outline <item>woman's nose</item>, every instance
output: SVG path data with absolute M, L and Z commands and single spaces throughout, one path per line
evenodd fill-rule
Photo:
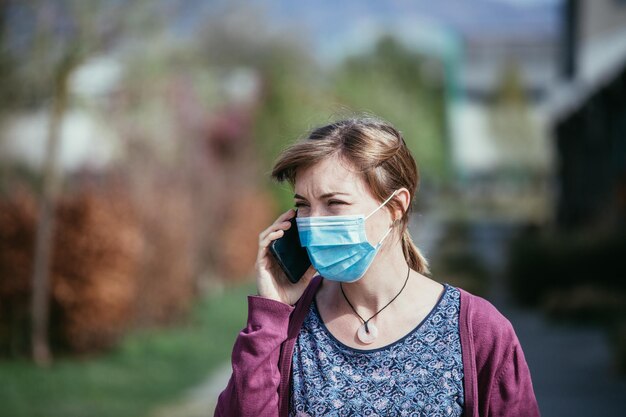
M 307 215 L 311 217 L 317 217 L 329 215 L 323 206 L 312 206 L 309 210 Z

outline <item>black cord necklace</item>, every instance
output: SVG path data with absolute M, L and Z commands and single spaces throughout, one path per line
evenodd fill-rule
M 341 291 L 344 298 L 348 304 L 363 323 L 359 328 L 357 332 L 357 336 L 361 342 L 365 344 L 369 344 L 373 342 L 378 335 L 378 329 L 373 323 L 371 324 L 368 322 L 376 316 L 394 301 L 402 292 L 406 286 L 410 275 L 410 266 L 408 269 L 406 278 L 404 284 L 399 292 L 384 306 L 368 319 L 366 320 L 359 314 L 351 303 L 348 299 L 344 291 L 341 282 L 340 285 Z

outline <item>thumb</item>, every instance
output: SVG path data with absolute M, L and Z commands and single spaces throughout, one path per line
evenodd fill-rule
M 307 280 L 309 283 L 317 274 L 317 270 L 311 265 L 307 270 L 303 276 L 302 280 Z
M 298 282 L 298 284 L 304 287 L 308 286 L 309 284 L 312 280 L 317 274 L 317 272 L 312 265 L 311 265 L 303 275 L 301 279 Z

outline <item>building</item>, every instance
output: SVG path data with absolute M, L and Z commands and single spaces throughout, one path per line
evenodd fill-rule
M 613 230 L 617 225 L 626 226 L 626 1 L 610 0 L 568 0 L 564 10 L 567 24 L 564 31 L 565 47 L 562 58 L 560 81 L 551 93 L 551 99 L 546 108 L 552 122 L 557 158 L 556 184 L 558 192 L 555 210 L 557 225 L 564 229 L 596 228 L 600 225 Z

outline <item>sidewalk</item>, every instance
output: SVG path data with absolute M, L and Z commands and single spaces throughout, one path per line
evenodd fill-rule
M 221 366 L 202 383 L 198 386 L 193 388 L 178 401 L 158 408 L 148 416 L 150 417 L 204 417 L 213 416 L 218 394 L 225 388 L 231 374 L 231 367 L 229 362 Z
M 472 242 L 479 255 L 494 270 L 491 300 L 498 309 L 511 321 L 521 342 L 532 375 L 535 392 L 540 408 L 542 417 L 596 417 L 624 415 L 624 398 L 626 394 L 626 377 L 618 375 L 614 369 L 609 345 L 603 330 L 595 327 L 558 324 L 550 321 L 540 311 L 521 309 L 512 303 L 504 282 L 502 274 L 505 244 L 515 227 L 511 225 L 485 222 L 474 225 Z
M 595 417 L 624 415 L 624 399 L 626 395 L 626 379 L 618 375 L 611 366 L 612 356 L 604 333 L 601 329 L 586 327 L 575 327 L 551 323 L 537 313 L 511 308 L 500 308 L 513 324 L 523 347 L 525 355 L 531 371 L 536 395 L 543 417 Z

